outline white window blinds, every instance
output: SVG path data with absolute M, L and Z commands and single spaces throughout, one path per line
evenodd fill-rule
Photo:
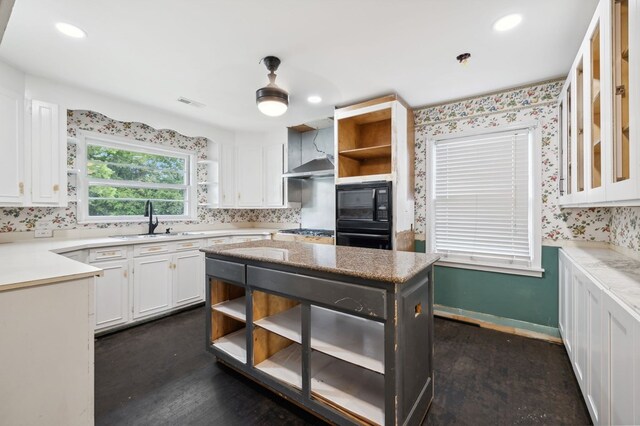
M 526 128 L 518 131 L 500 132 L 478 136 L 436 141 L 434 146 L 432 210 L 434 215 L 433 244 L 434 251 L 443 255 L 443 260 L 485 264 L 510 265 L 527 268 L 532 266 L 533 256 L 532 232 L 530 159 L 533 133 Z

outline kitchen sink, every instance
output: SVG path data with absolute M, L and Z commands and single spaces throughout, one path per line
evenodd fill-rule
M 122 235 L 117 235 L 109 237 L 114 238 L 130 240 L 150 239 L 166 237 L 179 236 L 194 236 L 203 235 L 205 232 L 197 232 L 178 232 L 164 233 L 144 234 Z

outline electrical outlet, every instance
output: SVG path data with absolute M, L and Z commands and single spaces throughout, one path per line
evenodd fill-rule
M 53 237 L 53 230 L 49 229 L 36 229 L 35 232 L 35 238 L 48 238 Z

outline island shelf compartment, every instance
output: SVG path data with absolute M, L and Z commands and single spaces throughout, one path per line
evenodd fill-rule
M 244 360 L 233 357 L 216 345 L 210 345 L 209 350 L 222 362 L 292 402 L 314 412 L 318 416 L 338 425 L 388 425 L 420 423 L 426 413 L 433 397 L 432 341 L 433 335 L 431 266 L 402 285 L 391 283 L 315 272 L 305 269 L 234 258 L 235 264 L 246 269 L 242 279 L 245 291 L 241 296 L 220 301 L 208 311 L 213 317 L 217 313 L 236 321 L 240 316 L 240 297 L 244 296 L 246 327 L 233 333 L 244 334 L 246 351 Z M 215 270 L 208 267 L 209 285 L 215 286 Z M 220 256 L 217 260 L 232 263 L 228 257 Z M 212 317 L 211 330 L 216 328 Z M 211 297 L 208 304 L 216 300 Z
M 209 345 L 215 347 L 235 359 L 243 363 L 247 363 L 246 336 L 246 313 L 245 287 L 214 278 L 209 278 L 209 297 L 211 309 L 210 332 Z
M 384 327 L 382 323 L 331 310 L 311 304 L 310 345 L 312 349 L 384 375 Z M 290 309 L 258 320 L 255 324 L 272 332 L 298 343 L 302 343 L 301 328 L 301 309 L 299 305 Z

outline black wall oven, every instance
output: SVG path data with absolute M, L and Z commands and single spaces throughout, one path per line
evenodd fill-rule
M 358 184 L 336 185 L 336 244 L 340 245 L 383 249 L 392 250 L 392 245 L 391 233 L 392 229 L 392 189 L 391 182 L 383 181 Z

